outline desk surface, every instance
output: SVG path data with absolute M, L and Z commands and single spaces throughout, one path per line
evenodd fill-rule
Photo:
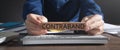
M 120 50 L 120 38 L 111 36 L 112 35 L 106 35 L 104 36 L 108 36 L 110 39 L 108 43 L 109 44 L 101 45 L 79 45 L 81 44 L 77 45 L 43 45 L 29 46 L 23 46 L 17 41 L 19 40 L 14 40 L 8 43 L 3 43 L 5 44 L 0 45 L 0 50 Z

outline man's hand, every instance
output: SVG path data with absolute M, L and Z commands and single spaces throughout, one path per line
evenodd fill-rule
M 45 30 L 41 29 L 39 25 L 44 22 L 48 22 L 47 18 L 46 17 L 35 14 L 28 14 L 27 16 L 27 20 L 26 18 L 25 22 L 27 29 L 28 33 L 34 35 L 40 35 L 48 33 L 47 32 L 47 30 Z
M 87 16 L 83 18 L 81 22 L 84 22 L 86 25 L 85 30 L 88 34 L 95 35 L 102 34 L 104 31 L 103 27 L 104 29 L 104 22 L 101 15 L 96 14 L 96 15 Z

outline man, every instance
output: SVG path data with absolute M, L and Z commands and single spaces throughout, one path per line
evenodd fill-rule
M 38 35 L 42 35 L 47 33 L 47 30 L 44 30 L 39 28 L 39 24 L 50 21 L 59 22 L 59 21 L 62 22 L 85 22 L 86 26 L 84 31 L 88 33 L 89 34 L 90 34 L 94 35 L 103 33 L 103 27 L 104 23 L 102 13 L 100 7 L 93 1 L 95 0 L 26 0 L 24 7 L 23 17 L 24 17 L 27 28 L 27 30 L 29 34 Z

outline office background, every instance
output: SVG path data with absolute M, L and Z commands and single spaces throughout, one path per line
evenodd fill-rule
M 12 22 L 17 21 L 20 22 L 18 21 L 23 21 L 22 18 L 22 8 L 25 0 L 0 0 L 0 22 L 5 22 L 14 21 Z M 120 24 L 120 15 L 119 17 L 120 13 L 120 9 L 119 11 L 120 7 L 119 4 L 120 6 L 120 0 L 95 0 L 101 7 L 103 11 L 105 18 L 104 17 L 105 21 L 105 22 L 113 24 Z

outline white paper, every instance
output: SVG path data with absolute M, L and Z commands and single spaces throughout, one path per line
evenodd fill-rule
M 105 30 L 109 29 L 113 29 L 120 28 L 120 26 L 111 24 L 106 23 L 104 24 L 104 28 Z
M 104 32 L 107 32 L 113 34 L 119 34 L 120 30 L 120 26 L 111 24 L 105 23 L 104 26 Z

